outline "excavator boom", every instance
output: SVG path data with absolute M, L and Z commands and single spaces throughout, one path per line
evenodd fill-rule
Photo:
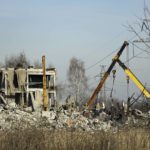
M 125 48 L 125 47 L 129 45 L 128 42 L 125 41 L 120 49 L 113 59 L 112 62 L 106 72 L 105 72 L 103 77 L 94 91 L 91 97 L 86 104 L 87 108 L 90 108 L 96 99 L 98 94 L 102 88 L 105 82 L 110 74 L 110 73 L 117 62 L 121 67 L 122 67 L 124 71 L 128 76 L 131 80 L 132 78 L 132 80 L 145 96 L 146 98 L 150 99 L 150 94 L 148 90 L 147 89 L 146 90 L 144 86 L 132 72 L 129 68 L 125 66 L 126 65 L 119 60 L 121 59 L 119 59 L 122 53 Z
M 150 97 L 150 93 L 149 92 L 139 80 L 127 66 L 126 67 L 124 63 L 123 63 L 118 59 L 117 61 L 119 65 L 123 68 L 124 72 L 128 75 L 131 80 L 132 78 L 132 80 L 140 90 L 145 96 L 145 97 L 149 99 Z
M 96 99 L 99 92 L 102 88 L 104 84 L 110 73 L 115 65 L 117 61 L 121 55 L 126 46 L 130 45 L 128 43 L 128 42 L 125 41 L 120 49 L 117 53 L 112 61 L 112 62 L 106 72 L 105 72 L 103 77 L 99 83 L 97 87 L 93 93 L 91 97 L 88 101 L 87 104 L 87 108 L 91 107 L 94 102 Z

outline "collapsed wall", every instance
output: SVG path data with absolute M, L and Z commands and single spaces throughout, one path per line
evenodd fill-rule
M 34 110 L 41 107 L 43 104 L 43 73 L 42 69 L 28 68 L 29 69 L 20 68 L 14 69 L 16 68 L 4 68 L 0 69 L 0 94 L 7 102 L 11 101 L 15 101 L 16 103 L 17 104 L 23 107 L 26 106 L 32 106 L 33 110 Z M 49 108 L 55 105 L 56 99 L 56 85 L 55 81 L 56 77 L 56 69 L 47 69 L 46 72 L 46 79 L 47 91 L 49 106 Z M 0 98 L 1 100 L 3 99 L 1 98 Z

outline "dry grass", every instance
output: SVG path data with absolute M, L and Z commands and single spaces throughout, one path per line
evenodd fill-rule
M 82 132 L 60 131 L 52 131 L 38 130 L 33 128 L 31 129 L 21 130 L 17 130 L 13 132 L 0 132 L 0 150 L 85 150 L 138 150 L 146 150 L 150 149 L 150 130 L 142 129 L 134 129 L 130 130 L 122 131 L 115 133 L 96 132 L 94 133 Z

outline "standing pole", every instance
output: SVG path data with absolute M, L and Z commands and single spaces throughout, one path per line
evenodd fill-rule
M 44 110 L 47 111 L 48 107 L 48 99 L 47 95 L 46 82 L 46 69 L 45 65 L 46 67 L 45 62 L 45 56 L 42 56 L 42 61 L 43 75 L 43 102 Z
M 106 100 L 106 91 L 105 90 L 106 84 L 104 82 L 104 84 L 101 91 L 100 92 L 100 98 L 104 103 Z M 106 65 L 100 65 L 101 69 L 100 75 L 100 79 L 101 81 L 104 75 L 105 71 L 105 69 Z
M 130 96 L 130 90 L 129 87 L 130 89 L 129 84 L 129 79 L 130 79 L 128 75 L 126 75 L 127 81 L 127 100 Z M 129 46 L 125 47 L 127 48 L 126 55 L 126 59 L 128 69 L 129 67 Z

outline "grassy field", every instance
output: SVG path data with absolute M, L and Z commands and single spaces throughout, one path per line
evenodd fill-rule
M 115 133 L 96 132 L 94 133 L 82 132 L 60 131 L 54 131 L 38 130 L 33 128 L 31 129 L 22 130 L 18 130 L 11 132 L 1 131 L 0 134 L 0 150 L 149 150 L 150 148 L 150 130 L 148 129 L 133 129 L 122 131 Z

